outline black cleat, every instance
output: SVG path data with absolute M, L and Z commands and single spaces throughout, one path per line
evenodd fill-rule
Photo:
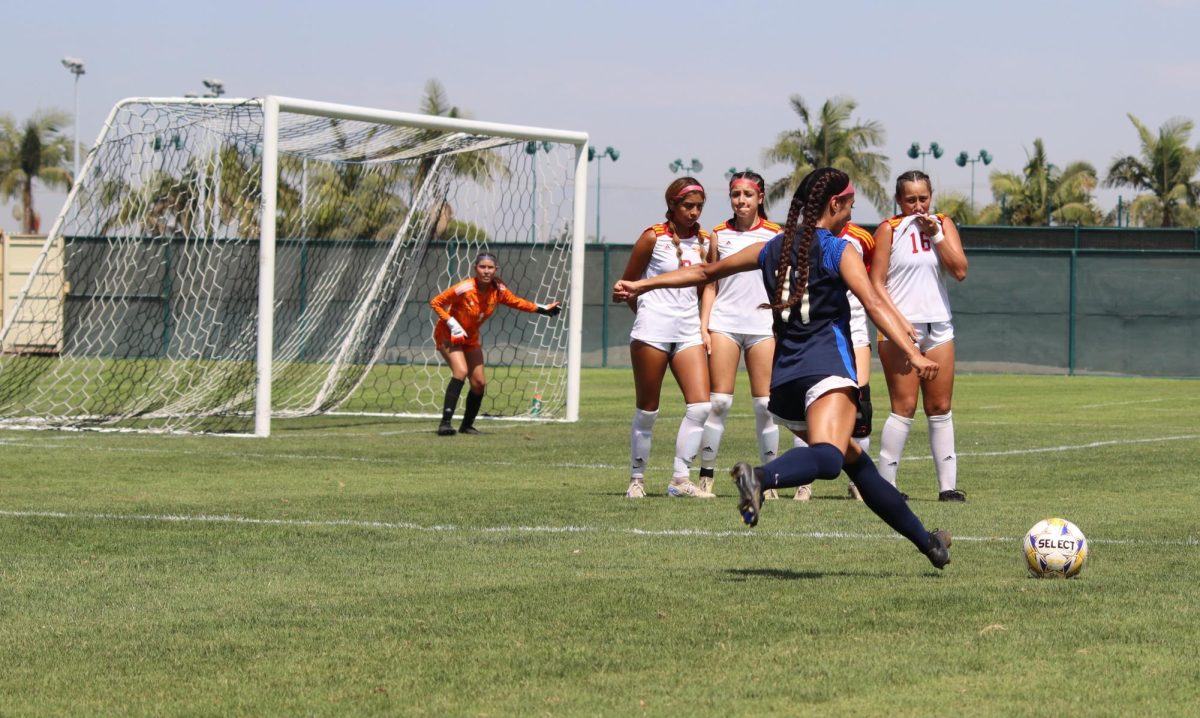
M 757 524 L 763 494 L 761 484 L 753 467 L 745 462 L 738 462 L 731 468 L 730 473 L 738 489 L 740 498 L 738 508 L 746 525 L 753 527 Z
M 464 425 L 459 428 L 458 433 L 466 435 L 476 435 L 480 434 L 479 430 L 470 425 Z
M 934 567 L 938 569 L 943 569 L 951 560 L 949 550 L 952 541 L 950 532 L 936 529 L 930 533 L 931 547 L 925 553 Z
M 966 498 L 964 493 L 956 489 L 952 489 L 950 490 L 942 491 L 939 493 L 938 500 L 942 502 L 966 502 Z
M 451 436 L 456 434 L 457 432 L 449 422 L 442 422 L 437 429 L 437 436 Z

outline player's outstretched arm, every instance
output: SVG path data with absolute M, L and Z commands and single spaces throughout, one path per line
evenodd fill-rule
M 662 288 L 675 288 L 696 286 L 741 272 L 758 269 L 758 256 L 764 243 L 760 242 L 748 246 L 740 251 L 715 263 L 704 263 L 684 267 L 648 278 L 634 280 L 622 279 L 615 283 L 613 290 L 613 300 L 619 302 L 626 301 L 647 291 Z

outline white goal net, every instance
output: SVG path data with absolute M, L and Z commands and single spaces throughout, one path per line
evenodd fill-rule
M 449 372 L 433 347 L 431 297 L 473 273 L 472 259 L 482 250 L 497 255 L 500 275 L 515 293 L 536 302 L 565 301 L 565 311 L 558 319 L 500 308 L 482 330 L 489 380 L 481 416 L 577 419 L 583 227 L 586 134 L 449 119 L 271 97 L 260 100 L 128 99 L 115 107 L 27 278 L 4 318 L 0 351 L 0 426 L 269 433 L 270 419 L 338 412 L 438 416 Z

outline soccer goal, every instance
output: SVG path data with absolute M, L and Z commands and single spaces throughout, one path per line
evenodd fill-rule
M 128 99 L 115 106 L 28 275 L 18 283 L 6 267 L 5 293 L 15 298 L 0 331 L 0 426 L 270 434 L 271 419 L 344 412 L 437 417 L 449 373 L 433 347 L 431 296 L 473 273 L 472 259 L 484 249 L 498 256 L 500 276 L 516 294 L 538 301 L 564 300 L 564 315 L 554 318 L 502 309 L 482 328 L 490 381 L 481 416 L 574 421 L 578 418 L 587 158 L 585 133 L 434 117 L 271 96 L 263 99 Z

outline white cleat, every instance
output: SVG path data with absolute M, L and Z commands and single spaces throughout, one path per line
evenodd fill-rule
M 629 484 L 625 497 L 629 499 L 635 499 L 644 498 L 646 495 L 644 483 L 643 479 L 632 479 Z
M 686 497 L 697 498 L 715 498 L 715 494 L 705 490 L 700 487 L 695 485 L 690 479 L 684 479 L 680 480 L 672 480 L 667 489 L 667 494 L 669 497 L 680 498 Z
M 812 496 L 812 492 L 811 485 L 804 485 L 797 487 L 794 497 L 794 501 L 799 501 L 806 502 L 811 500 Z

